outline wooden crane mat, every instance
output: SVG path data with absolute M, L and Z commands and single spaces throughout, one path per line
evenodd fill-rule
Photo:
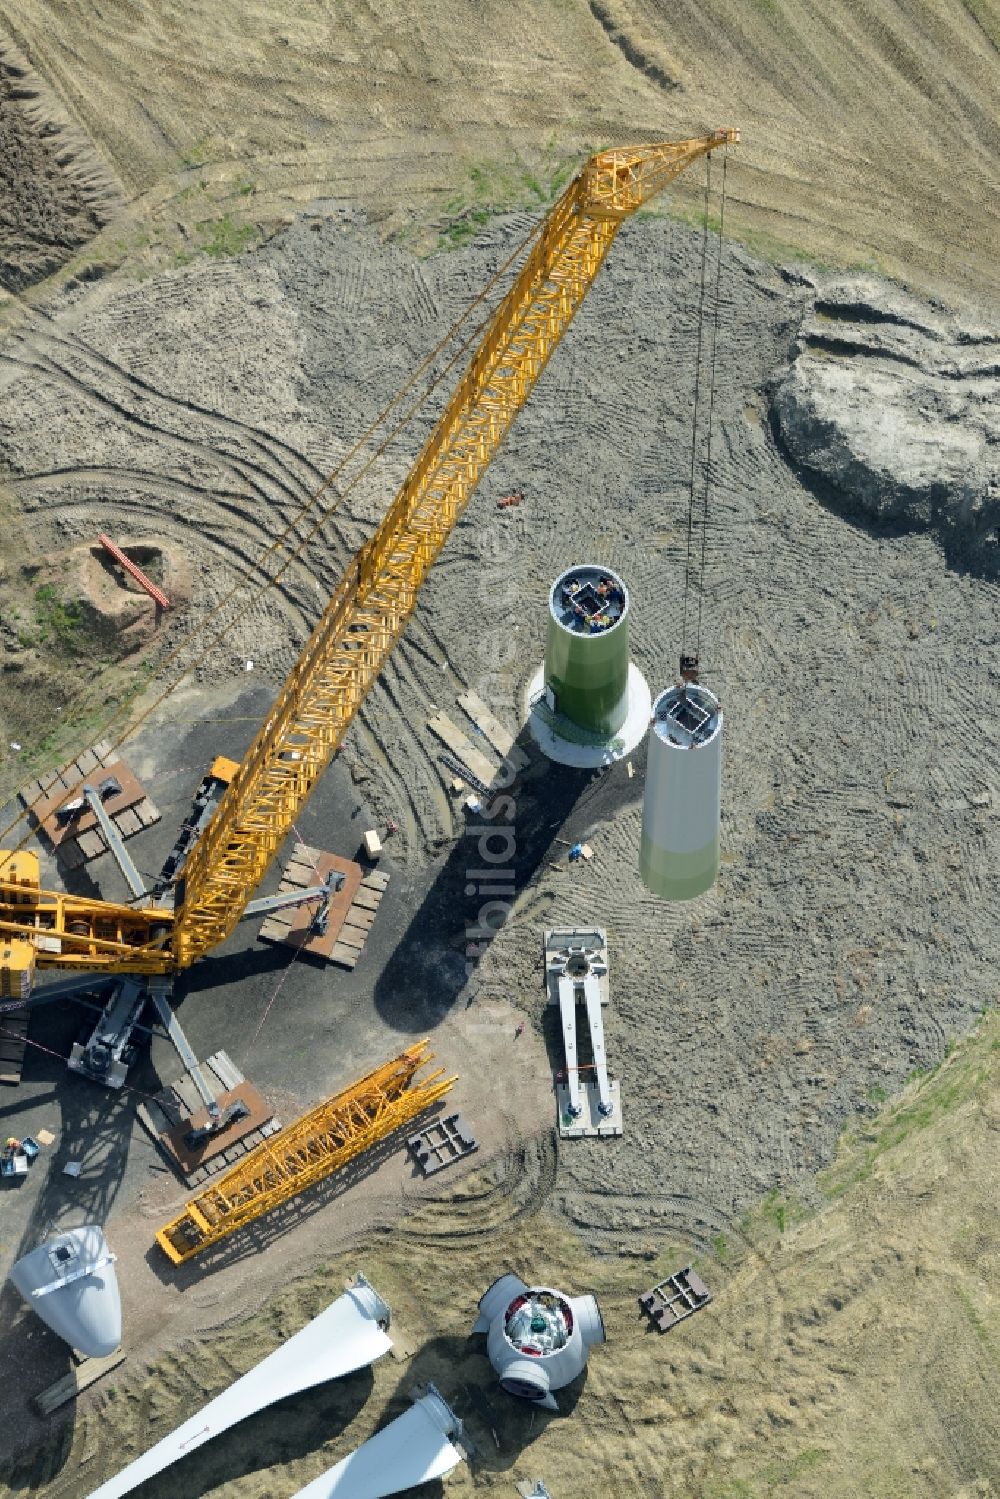
M 315 903 L 277 911 L 266 917 L 259 931 L 262 940 L 284 944 L 348 968 L 354 967 L 364 946 L 389 876 L 377 870 L 367 874 L 359 864 L 329 853 L 299 845 L 285 866 L 278 893 L 317 885 L 331 872 L 342 872 L 345 877 L 341 890 L 331 898 L 326 930 L 322 935 L 309 935 Z
M 20 1081 L 27 1042 L 28 1018 L 28 1008 L 0 1010 L 0 1085 L 17 1086 Z
M 29 810 L 29 822 L 42 833 L 68 867 L 75 868 L 105 853 L 107 846 L 94 814 L 89 808 L 62 827 L 55 814 L 63 804 L 81 797 L 84 784 L 98 785 L 106 777 L 113 776 L 123 788 L 102 804 L 124 841 L 160 820 L 160 813 L 147 795 L 145 789 L 123 760 L 106 761 L 112 749 L 105 740 L 84 752 L 62 772 L 48 772 L 20 790 L 19 798 Z
M 189 1129 L 202 1127 L 208 1120 L 208 1113 L 191 1079 L 186 1075 L 139 1104 L 136 1114 L 165 1156 L 191 1187 L 198 1185 L 212 1174 L 225 1169 L 282 1127 L 253 1084 L 248 1081 L 224 1051 L 218 1051 L 201 1064 L 203 1073 L 214 1090 L 221 1112 L 237 1097 L 251 1109 L 249 1117 L 235 1122 L 193 1150 L 186 1146 L 184 1138 Z

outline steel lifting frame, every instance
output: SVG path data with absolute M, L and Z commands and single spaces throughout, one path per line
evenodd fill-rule
M 418 1116 L 447 1093 L 457 1079 L 444 1076 L 441 1069 L 416 1082 L 414 1075 L 431 1061 L 427 1040 L 423 1040 L 309 1113 L 255 1149 L 186 1206 L 184 1212 L 157 1232 L 156 1239 L 173 1264 L 180 1264 L 323 1179 Z

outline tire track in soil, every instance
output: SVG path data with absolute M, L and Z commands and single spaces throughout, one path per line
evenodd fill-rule
M 432 689 L 432 696 L 422 685 L 401 644 L 387 660 L 361 711 L 361 717 L 380 762 L 389 771 L 398 803 L 414 833 L 413 854 L 449 836 L 452 830 L 452 817 L 426 732 L 415 731 L 414 721 L 416 704 L 422 713 L 429 702 L 436 700 L 442 695 Z M 403 764 L 407 767 L 405 773 L 395 769 Z
M 238 458 L 217 443 L 213 444 L 210 433 L 204 437 L 194 437 L 168 427 L 128 407 L 123 396 L 108 389 L 101 389 L 92 372 L 90 381 L 49 356 L 33 352 L 30 367 L 48 375 L 91 404 L 108 410 L 127 427 L 165 439 L 171 444 L 214 461 L 216 465 L 242 480 L 256 495 L 266 515 L 273 498 L 268 485 L 274 485 L 288 504 L 296 504 L 294 492 L 284 479 L 274 475 L 245 457 Z M 164 398 L 164 404 L 181 405 L 168 398 Z M 10 362 L 23 365 L 25 361 L 15 358 Z
M 393 1232 L 404 1240 L 430 1247 L 440 1245 L 449 1249 L 480 1244 L 506 1233 L 511 1223 L 532 1217 L 548 1202 L 556 1186 L 558 1153 L 554 1131 L 550 1131 L 513 1146 L 505 1155 L 494 1158 L 481 1172 L 469 1173 L 452 1194 L 424 1203 L 417 1211 L 399 1222 Z M 506 1118 L 512 1142 L 518 1138 L 518 1125 L 512 1115 Z
M 203 419 L 209 427 L 231 435 L 239 442 L 250 445 L 279 467 L 274 480 L 292 478 L 300 488 L 300 498 L 308 498 L 314 486 L 323 483 L 327 476 L 299 450 L 265 429 L 201 405 L 186 397 L 173 396 L 112 359 L 82 339 L 79 332 L 65 337 L 50 326 L 42 327 L 36 322 L 36 337 L 65 351 L 67 357 L 86 359 L 142 398 L 148 397 L 197 420 Z M 290 462 L 304 469 L 304 476 L 295 475 L 289 467 Z M 177 301 L 184 306 L 185 294 L 178 288 Z M 130 319 L 122 319 L 127 333 Z M 158 304 L 162 308 L 165 299 L 161 297 Z
M 269 431 L 193 401 L 189 396 L 175 397 L 112 358 L 89 342 L 76 330 L 60 332 L 56 319 L 45 310 L 22 301 L 21 309 L 30 326 L 30 334 L 19 328 L 11 340 L 11 348 L 41 349 L 52 348 L 63 352 L 67 358 L 85 360 L 131 391 L 140 400 L 149 398 L 181 413 L 187 420 L 204 420 L 210 429 L 233 435 L 238 442 L 242 439 L 279 466 L 276 479 L 292 478 L 301 487 L 301 499 L 309 496 L 316 485 L 323 483 L 328 476 L 299 450 Z M 154 307 L 144 306 L 137 316 L 130 307 L 127 293 L 118 303 L 115 324 L 116 342 L 126 342 L 135 329 L 136 336 L 132 348 L 133 358 L 143 359 L 142 327 L 152 315 L 174 305 L 186 309 L 191 290 L 172 277 L 153 285 L 148 296 Z M 295 475 L 288 463 L 301 466 L 305 476 Z
M 110 499 L 103 491 L 89 500 L 49 498 L 39 502 L 37 512 L 47 520 L 56 516 L 63 520 L 81 516 L 78 532 L 83 539 L 88 535 L 86 528 L 97 509 L 104 516 L 121 516 L 127 528 L 135 525 L 137 517 L 145 518 L 149 514 L 146 494 L 157 495 L 158 487 L 150 486 L 135 486 L 143 491 L 131 505 Z M 234 580 L 256 564 L 259 557 L 259 537 L 252 523 L 240 517 L 247 540 L 246 547 L 239 546 L 234 538 L 234 517 L 228 520 L 199 520 L 199 538 L 201 543 L 213 547 L 224 563 L 234 567 Z M 300 608 L 299 595 L 292 584 L 280 581 L 267 591 L 277 591 L 292 625 L 297 628 L 303 641 L 310 634 L 314 623 Z M 190 528 L 187 521 L 177 521 L 167 512 L 157 518 L 157 528 L 167 535 L 174 534 L 179 551 L 190 552 Z M 228 607 L 240 610 L 244 619 L 250 611 L 265 609 L 265 592 L 248 601 L 233 600 Z M 303 567 L 302 591 L 308 592 L 306 585 L 312 582 L 311 574 Z M 216 619 L 210 627 L 217 631 L 226 627 L 225 623 Z

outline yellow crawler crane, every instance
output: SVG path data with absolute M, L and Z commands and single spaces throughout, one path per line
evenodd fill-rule
M 443 1068 L 418 1081 L 414 1075 L 431 1062 L 427 1040 L 421 1041 L 261 1144 L 190 1203 L 181 1214 L 156 1233 L 157 1242 L 174 1264 L 181 1264 L 336 1171 L 378 1141 L 389 1136 L 437 1102 L 457 1079 L 443 1076 Z
M 702 138 L 608 150 L 590 158 L 547 216 L 519 275 L 495 311 L 467 370 L 377 530 L 352 561 L 207 827 L 187 859 L 172 911 L 141 904 L 127 909 L 38 891 L 33 909 L 13 905 L 10 886 L 0 875 L 0 935 L 29 937 L 36 945 L 38 966 L 116 972 L 168 973 L 186 968 L 225 939 L 232 930 L 405 628 L 422 583 L 484 472 L 588 291 L 622 223 L 699 157 L 740 139 L 735 129 L 720 129 Z

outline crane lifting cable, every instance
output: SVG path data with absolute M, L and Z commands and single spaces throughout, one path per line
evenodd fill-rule
M 699 575 L 698 608 L 695 650 L 696 659 L 700 660 L 702 613 L 705 591 L 705 578 L 710 489 L 713 482 L 712 465 L 712 446 L 714 427 L 714 411 L 716 384 L 716 359 L 718 344 L 721 283 L 721 273 L 726 192 L 727 153 L 724 149 L 716 264 L 711 352 L 705 464 L 704 469 L 701 553 Z
M 705 356 L 705 309 L 708 278 L 708 246 L 712 156 L 707 154 L 703 212 L 703 230 L 701 244 L 697 334 L 688 492 L 687 530 L 680 660 L 680 673 L 683 680 L 696 680 L 699 673 L 710 491 L 712 480 L 711 470 L 721 283 L 721 269 L 728 155 L 724 148 L 710 349 Z M 706 357 L 708 364 L 708 408 L 704 439 L 704 460 L 700 477 L 702 497 L 700 559 L 697 569 L 697 609 L 693 651 L 689 650 L 688 623 L 693 579 L 692 560 L 697 488 L 699 484 L 698 463 L 702 370 Z

